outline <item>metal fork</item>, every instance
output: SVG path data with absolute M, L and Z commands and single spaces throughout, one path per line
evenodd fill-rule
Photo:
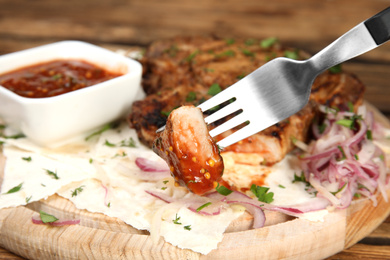
M 206 123 L 210 124 L 238 111 L 243 111 L 210 131 L 210 135 L 214 137 L 243 123 L 247 123 L 245 126 L 221 140 L 217 143 L 222 149 L 256 133 L 288 117 L 302 109 L 308 102 L 314 79 L 322 72 L 336 65 L 373 49 L 390 39 L 390 7 L 358 25 L 343 35 L 331 44 L 308 60 L 300 61 L 284 58 L 277 58 L 270 61 L 239 81 L 198 106 L 204 112 L 234 98 L 234 101 L 213 113 L 205 118 Z

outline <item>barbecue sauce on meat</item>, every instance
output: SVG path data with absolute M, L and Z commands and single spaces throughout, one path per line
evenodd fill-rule
M 153 150 L 166 161 L 170 168 L 171 173 L 177 183 L 182 186 L 186 186 L 190 191 L 201 196 L 216 187 L 222 176 L 224 168 L 223 160 L 220 155 L 218 147 L 208 132 L 207 126 L 204 121 L 202 112 L 197 108 L 193 106 L 184 106 L 172 111 L 168 118 L 166 125 L 165 130 L 159 134 L 153 145 Z

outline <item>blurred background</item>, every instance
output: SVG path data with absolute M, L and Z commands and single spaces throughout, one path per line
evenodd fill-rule
M 64 40 L 81 40 L 112 49 L 122 49 L 131 46 L 146 46 L 155 40 L 181 35 L 215 35 L 228 38 L 240 37 L 260 39 L 268 37 L 277 37 L 285 45 L 303 49 L 312 54 L 316 53 L 341 35 L 359 23 L 389 6 L 389 0 L 279 0 L 275 1 L 265 0 L 133 0 L 26 0 L 0 0 L 0 55 L 52 42 Z M 387 86 L 390 68 L 390 44 L 385 44 L 380 48 L 346 63 L 344 68 L 357 74 L 367 86 L 366 99 L 390 116 L 390 107 L 387 103 L 390 97 L 390 90 Z

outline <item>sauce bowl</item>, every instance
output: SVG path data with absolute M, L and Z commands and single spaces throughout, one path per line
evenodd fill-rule
M 29 98 L 20 96 L 0 85 L 0 117 L 3 122 L 14 131 L 19 131 L 38 145 L 45 146 L 53 146 L 123 117 L 129 112 L 132 103 L 136 98 L 140 90 L 142 67 L 139 62 L 94 45 L 78 41 L 63 41 L 0 56 L 0 75 L 20 68 L 59 59 L 73 59 L 86 61 L 109 71 L 118 72 L 124 75 L 88 87 L 53 97 L 37 98 Z

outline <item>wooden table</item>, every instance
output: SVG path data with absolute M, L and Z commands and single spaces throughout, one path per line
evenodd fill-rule
M 277 1 L 261 0 L 248 0 L 244 1 L 232 0 L 217 1 L 203 0 L 113 0 L 109 1 L 99 0 L 73 0 L 61 1 L 39 0 L 0 0 L 0 55 L 52 42 L 71 39 L 85 41 L 112 49 L 125 49 L 131 46 L 145 46 L 154 40 L 179 35 L 215 34 L 224 37 L 262 38 L 276 36 L 284 44 L 304 49 L 311 53 L 316 53 L 352 27 L 387 7 L 387 1 L 379 0 L 329 0 L 325 1 L 309 0 L 281 0 Z M 390 44 L 385 44 L 379 48 L 345 63 L 344 68 L 357 74 L 367 87 L 366 99 L 375 106 L 390 119 Z M 382 259 L 390 257 L 390 217 L 371 234 L 357 244 L 328 259 Z M 0 259 L 22 259 L 4 249 L 0 248 Z

